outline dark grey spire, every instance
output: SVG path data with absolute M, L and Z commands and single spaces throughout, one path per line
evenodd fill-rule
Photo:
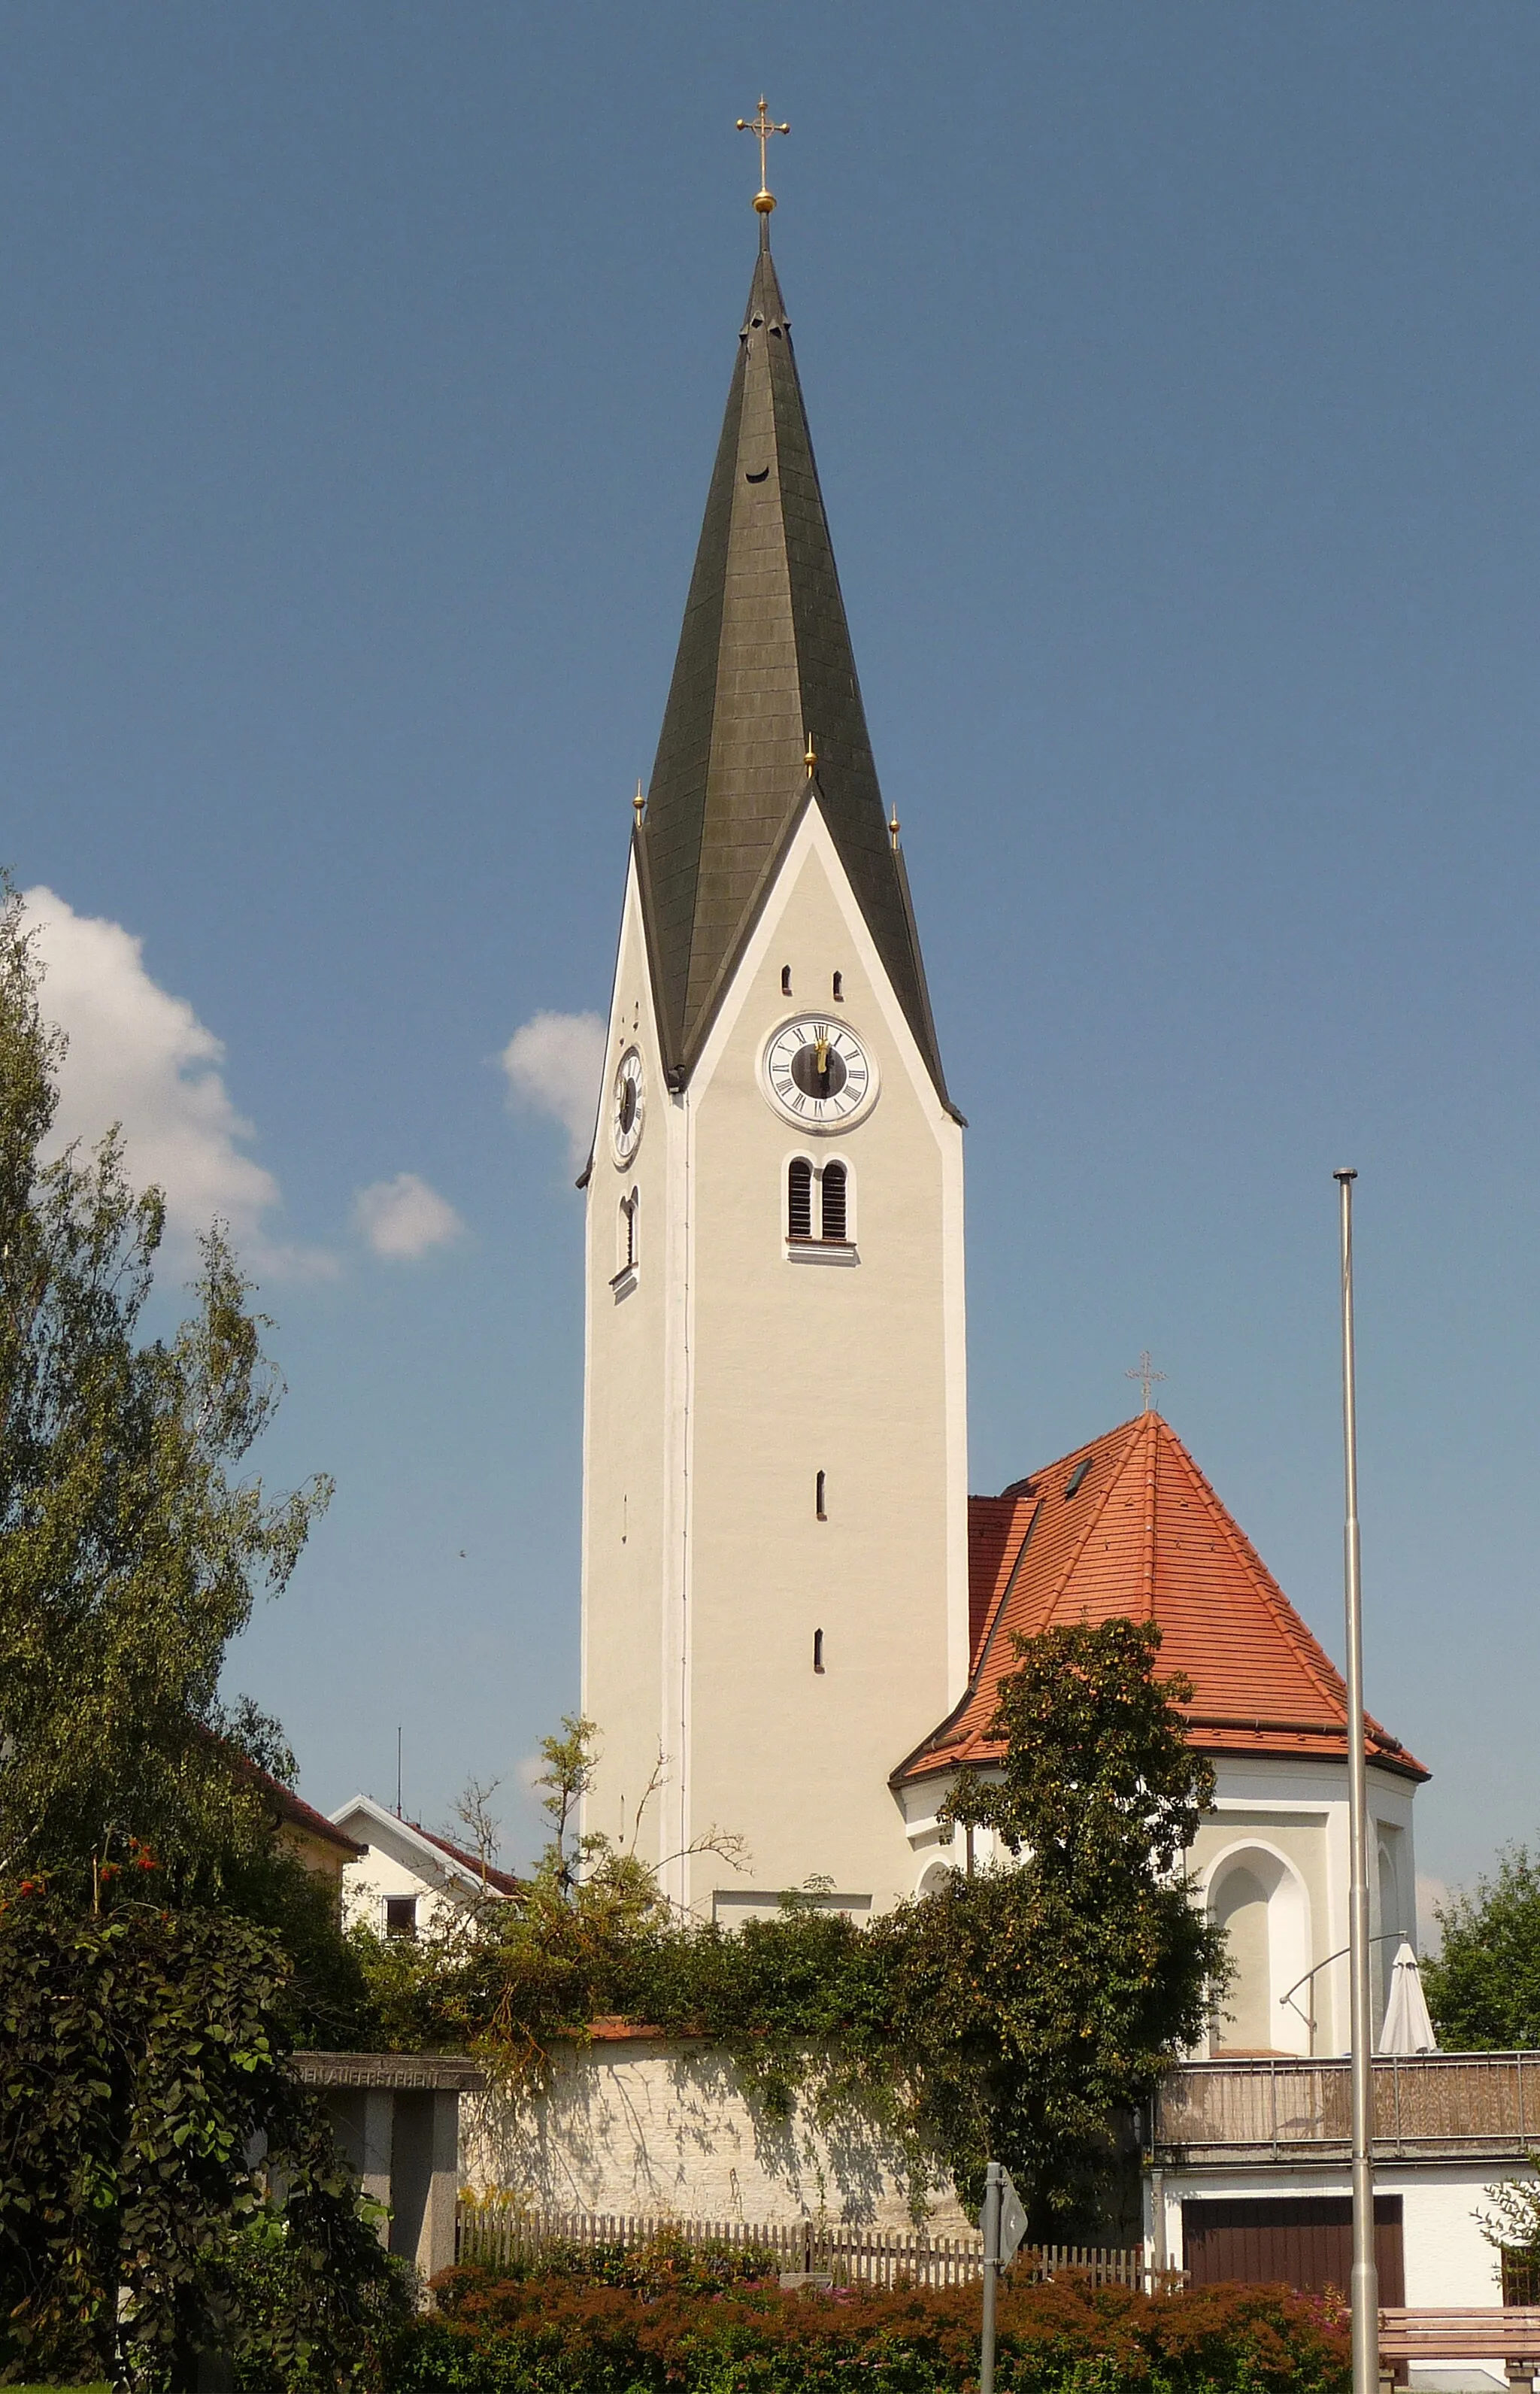
M 786 316 L 761 216 L 761 239 L 638 848 L 666 1060 L 675 1081 L 688 1078 L 791 832 L 809 800 L 820 804 L 879 953 L 943 1100 L 944 1083 L 902 860 L 885 820 Z M 804 758 L 810 743 L 817 763 L 810 777 Z

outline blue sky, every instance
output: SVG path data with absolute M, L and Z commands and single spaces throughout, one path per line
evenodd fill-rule
M 731 127 L 763 90 L 796 129 L 777 149 L 775 232 L 886 795 L 900 810 L 951 1084 L 968 1118 L 972 1484 L 994 1489 L 1132 1410 L 1125 1368 L 1152 1348 L 1169 1416 L 1313 1625 L 1338 1651 L 1340 1513 L 1333 1165 L 1358 1164 L 1367 1675 L 1373 1706 L 1438 1774 L 1419 1804 L 1422 1868 L 1454 1881 L 1538 1825 L 1530 1755 L 1539 1644 L 1535 1011 L 1540 18 L 1530 5 L 893 5 L 747 6 L 107 5 L 0 6 L 0 856 L 67 908 L 83 1119 L 128 1086 L 153 1155 L 242 1224 L 292 1393 L 266 1460 L 278 1480 L 329 1468 L 339 1493 L 288 1597 L 253 1625 L 231 1672 L 287 1723 L 313 1801 L 393 1793 L 400 1723 L 408 1809 L 440 1822 L 467 1773 L 505 1777 L 508 1854 L 533 1838 L 518 1767 L 575 1694 L 581 1218 L 560 1124 L 511 1096 L 499 1058 L 520 1023 L 606 1004 L 632 790 L 651 763 L 753 250 L 754 151 Z

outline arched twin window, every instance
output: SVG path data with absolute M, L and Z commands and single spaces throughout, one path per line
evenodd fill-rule
M 849 1243 L 849 1167 L 836 1159 L 816 1171 L 808 1158 L 794 1158 L 787 1167 L 785 1225 L 788 1241 L 811 1242 L 842 1246 Z

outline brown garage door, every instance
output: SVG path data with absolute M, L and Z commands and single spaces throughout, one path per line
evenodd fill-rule
M 1230 2282 L 1288 2284 L 1302 2292 L 1348 2291 L 1351 2266 L 1351 2203 L 1349 2197 L 1319 2197 L 1183 2201 L 1182 2214 L 1185 2269 L 1193 2286 Z M 1404 2304 L 1402 2196 L 1375 2198 L 1375 2252 L 1380 2303 L 1395 2307 Z

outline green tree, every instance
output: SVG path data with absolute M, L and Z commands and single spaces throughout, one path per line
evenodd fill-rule
M 599 1832 L 578 1835 L 574 1822 L 595 1769 L 597 1733 L 591 1721 L 569 1715 L 558 1734 L 541 1740 L 542 1774 L 534 1781 L 549 1827 L 549 1838 L 520 1895 L 510 1901 L 488 1889 L 455 1907 L 441 1907 L 433 1924 L 417 1939 L 382 1939 L 362 1928 L 354 1937 L 377 2016 L 391 2042 L 409 2047 L 471 2044 L 510 2082 L 543 2065 L 551 2039 L 583 2033 L 595 2016 L 624 2007 L 645 1981 L 647 1963 L 669 1929 L 669 1914 L 651 1869 Z M 485 1792 L 472 1782 L 462 1804 L 463 1818 L 485 1818 Z
M 0 1905 L 0 2020 L 3 2024 L 5 2103 L 0 2108 L 0 2377 L 77 2371 L 148 2390 L 188 2382 L 197 2350 L 233 2351 L 253 2386 L 321 2387 L 349 2381 L 392 2297 L 392 2273 L 336 2153 L 321 2105 L 284 2072 L 287 1959 L 270 1934 L 222 1910 L 172 1911 L 111 1891 L 101 1911 L 83 1914 L 32 1883 Z
M 283 1588 L 330 1487 L 322 1480 L 275 1503 L 244 1466 L 281 1394 L 244 1283 L 219 1227 L 204 1239 L 192 1313 L 169 1339 L 142 1334 L 165 1217 L 160 1193 L 131 1187 L 115 1132 L 90 1152 L 49 1153 L 62 1040 L 41 1015 L 39 969 L 13 888 L 0 882 L 0 1875 L 47 1870 L 83 1892 L 148 1851 L 184 1897 L 269 1848 L 272 1827 L 256 1784 L 229 1766 L 232 1743 L 260 1743 L 272 1726 L 221 1707 L 217 1681 L 228 1641 L 246 1624 L 258 1591 Z
M 1468 2051 L 1532 2047 L 1540 2043 L 1540 1862 L 1522 1844 L 1503 1850 L 1494 1877 L 1480 1880 L 1474 1893 L 1459 1892 L 1436 1913 L 1441 1932 L 1441 1953 L 1420 1966 L 1425 1993 L 1441 2042 L 1446 2049 Z
M 1201 2034 L 1224 1968 L 1223 1937 L 1195 1902 L 1182 1860 L 1213 1794 L 1213 1768 L 1189 1745 L 1176 1704 L 1192 1693 L 1182 1677 L 1155 1677 L 1160 1632 L 1154 1624 L 1115 1619 L 1017 1639 L 1020 1667 L 1003 1680 L 993 1733 L 1005 1741 L 995 1774 L 963 1773 L 942 1815 L 969 1830 L 991 1829 L 1012 1857 L 902 1909 L 875 1929 L 891 1953 L 896 1990 L 893 2025 L 907 2055 L 926 2136 L 976 2200 L 986 2157 L 1004 2159 L 1029 2199 L 1038 2233 L 1098 2216 L 1120 2171 L 1117 2120 L 1148 2097 L 1162 2071 Z

